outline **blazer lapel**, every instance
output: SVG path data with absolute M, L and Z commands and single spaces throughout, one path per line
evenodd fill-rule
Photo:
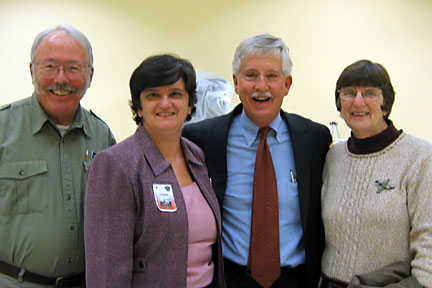
M 242 109 L 242 104 L 236 106 L 232 112 L 221 117 L 216 125 L 211 126 L 209 131 L 210 135 L 209 134 L 205 141 L 205 155 L 210 177 L 220 205 L 222 208 L 225 189 L 226 189 L 227 175 L 227 146 L 228 134 L 231 122 L 234 116 L 241 113 Z
M 311 168 L 312 162 L 310 150 L 311 142 L 310 136 L 307 132 L 306 126 L 294 116 L 283 111 L 282 115 L 287 124 L 290 135 L 296 168 L 300 209 L 302 226 L 304 231 L 305 231 L 307 220 L 309 205 L 308 206 L 309 200 L 310 182 Z

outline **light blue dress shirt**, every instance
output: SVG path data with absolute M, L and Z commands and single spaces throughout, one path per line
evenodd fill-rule
M 223 213 L 222 225 L 223 253 L 226 258 L 240 265 L 246 266 L 248 262 L 253 192 L 254 171 L 256 152 L 260 139 L 257 126 L 243 113 L 234 118 L 229 130 L 227 149 L 227 185 L 222 209 Z M 280 247 L 281 265 L 294 267 L 305 262 L 305 254 L 302 239 L 303 233 L 301 223 L 297 182 L 291 177 L 290 170 L 295 178 L 296 173 L 294 157 L 289 132 L 286 124 L 279 115 L 269 126 L 273 129 L 269 131 L 267 140 L 270 148 L 276 175 L 278 191 Z

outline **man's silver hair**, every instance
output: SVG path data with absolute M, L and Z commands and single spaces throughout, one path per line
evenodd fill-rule
M 233 75 L 238 75 L 240 68 L 241 68 L 242 60 L 250 56 L 259 55 L 263 55 L 265 56 L 270 55 L 281 56 L 282 63 L 282 70 L 285 77 L 290 76 L 292 72 L 293 64 L 289 54 L 289 49 L 282 39 L 271 35 L 267 33 L 262 33 L 245 39 L 239 44 L 235 52 L 234 57 L 232 64 Z
M 39 33 L 36 37 L 33 43 L 31 50 L 31 61 L 33 62 L 35 61 L 36 51 L 41 42 L 45 37 L 53 32 L 60 31 L 65 31 L 79 43 L 87 52 L 89 59 L 89 63 L 85 63 L 93 67 L 93 54 L 91 45 L 89 41 L 85 35 L 75 28 L 71 26 L 63 25 L 59 25 L 54 28 L 49 28 Z

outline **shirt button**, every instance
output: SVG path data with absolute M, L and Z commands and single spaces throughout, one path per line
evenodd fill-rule
M 25 174 L 24 170 L 20 170 L 19 173 L 19 175 L 23 176 Z
M 69 224 L 69 230 L 72 231 L 73 231 L 75 227 L 74 226 L 72 223 L 70 226 Z
M 71 200 L 71 195 L 69 194 L 67 194 L 66 197 L 67 200 Z

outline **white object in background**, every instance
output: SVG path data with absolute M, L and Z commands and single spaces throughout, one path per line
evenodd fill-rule
M 346 141 L 340 137 L 340 134 L 338 128 L 338 123 L 336 121 L 332 121 L 329 123 L 332 136 L 333 140 L 333 144 L 335 144 L 342 141 Z M 336 131 L 336 136 L 335 134 Z
M 232 110 L 232 102 L 233 88 L 229 82 L 218 75 L 204 71 L 196 70 L 197 78 L 197 103 L 195 104 L 196 110 L 191 120 L 185 123 L 186 124 L 200 121 L 206 119 L 225 114 Z

